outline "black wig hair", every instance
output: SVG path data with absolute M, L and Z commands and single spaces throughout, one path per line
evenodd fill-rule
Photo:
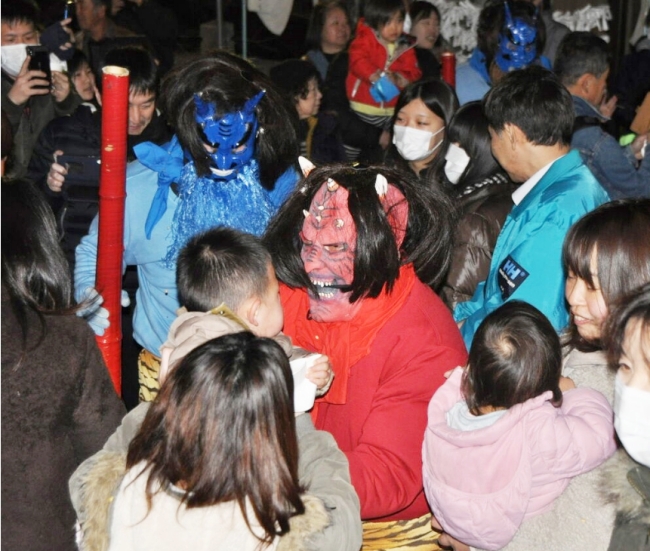
M 354 278 L 350 286 L 352 302 L 363 297 L 376 298 L 385 287 L 389 291 L 398 277 L 401 265 L 412 263 L 419 278 L 422 282 L 434 288 L 441 282 L 450 260 L 454 208 L 447 195 L 441 191 L 424 186 L 413 174 L 381 166 L 354 166 L 338 164 L 314 169 L 301 183 L 272 220 L 263 239 L 272 256 L 278 278 L 289 286 L 307 288 L 316 294 L 316 290 L 305 271 L 300 255 L 302 244 L 299 236 L 304 220 L 303 210 L 308 210 L 313 198 L 324 182 L 331 178 L 349 192 L 348 206 L 357 230 L 356 254 L 354 264 Z M 379 172 L 405 196 L 409 209 L 405 238 L 399 250 L 387 216 L 381 204 L 375 188 L 376 177 Z
M 194 94 L 200 94 L 203 100 L 214 103 L 218 115 L 224 115 L 241 109 L 247 101 L 262 90 L 266 92 L 256 107 L 259 131 L 256 143 L 255 157 L 259 163 L 261 185 L 267 189 L 273 189 L 276 181 L 291 165 L 295 166 L 299 152 L 299 145 L 296 133 L 297 124 L 297 112 L 284 96 L 278 92 L 268 77 L 244 59 L 226 51 L 218 51 L 172 70 L 165 78 L 162 97 L 163 109 L 170 123 L 175 129 L 181 144 L 194 159 L 198 175 L 203 176 L 209 174 L 210 159 L 205 149 L 195 116 Z

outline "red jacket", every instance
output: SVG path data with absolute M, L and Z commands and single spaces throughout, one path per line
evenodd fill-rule
M 415 41 L 405 34 L 399 39 L 393 56 L 389 59 L 387 48 L 378 40 L 374 30 L 365 24 L 362 17 L 357 26 L 356 35 L 349 47 L 349 67 L 346 82 L 346 91 L 349 100 L 378 107 L 383 106 L 373 99 L 370 93 L 371 84 L 369 79 L 377 70 L 394 72 L 399 73 L 411 83 L 421 78 L 422 72 L 418 65 L 414 49 Z M 397 97 L 389 102 L 384 103 L 383 107 L 393 107 L 397 101 Z
M 331 433 L 349 460 L 352 483 L 360 498 L 362 520 L 379 520 L 416 519 L 429 511 L 423 491 L 422 470 L 422 444 L 427 423 L 427 406 L 436 389 L 445 381 L 443 373 L 457 366 L 466 364 L 467 355 L 459 331 L 448 310 L 437 296 L 417 278 L 406 302 L 381 328 L 371 344 L 369 354 L 351 366 L 347 389 L 347 399 L 345 404 L 320 403 L 316 423 L 317 428 Z M 294 338 L 294 330 L 306 317 L 306 302 L 297 300 L 293 291 L 283 287 L 282 297 L 285 310 L 285 331 L 299 347 L 328 354 L 327 349 L 319 346 L 325 339 L 315 335 L 314 340 L 302 342 Z

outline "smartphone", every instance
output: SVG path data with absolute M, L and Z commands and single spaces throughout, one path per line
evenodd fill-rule
M 72 13 L 75 2 L 74 0 L 67 0 L 65 6 L 63 16 L 63 20 L 67 19 L 71 17 L 72 17 Z
M 50 66 L 50 58 L 48 49 L 43 46 L 37 45 L 26 46 L 26 53 L 31 58 L 28 66 L 29 70 L 38 70 L 45 73 L 49 84 L 46 86 L 39 86 L 39 88 L 49 88 L 52 82 L 52 78 Z

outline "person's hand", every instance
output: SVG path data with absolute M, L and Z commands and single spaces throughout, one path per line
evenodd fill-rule
M 409 81 L 404 76 L 399 73 L 390 73 L 391 79 L 398 88 L 402 89 L 409 85 Z
M 618 98 L 614 95 L 608 100 L 604 100 L 599 107 L 599 110 L 602 115 L 608 118 L 611 118 L 616 108 Z
M 650 133 L 642 134 L 636 137 L 630 145 L 631 150 L 637 160 L 640 160 L 644 158 L 646 145 L 650 137 Z
M 387 149 L 390 143 L 390 132 L 387 130 L 383 130 L 379 138 L 379 144 L 382 149 L 385 150 Z
M 318 390 L 321 391 L 329 386 L 334 376 L 334 374 L 328 357 L 324 355 L 320 355 L 306 372 L 306 375 L 309 380 L 316 385 Z
M 381 72 L 380 70 L 376 70 L 369 78 L 369 81 L 373 84 L 378 81 L 381 77 Z
M 560 377 L 559 386 L 560 390 L 563 392 L 576 388 L 576 386 L 573 380 L 572 379 L 567 377 L 562 376 Z
M 75 39 L 73 30 L 69 26 L 72 22 L 72 18 L 70 17 L 61 21 L 60 23 L 63 30 L 69 37 L 69 41 L 60 47 L 61 50 L 68 50 L 74 47 Z
M 61 72 L 57 71 L 52 71 L 52 94 L 56 102 L 59 103 L 65 100 L 69 95 L 71 90 L 70 85 L 70 81 L 67 75 Z
M 8 99 L 16 105 L 22 105 L 31 97 L 35 95 L 45 95 L 49 93 L 49 83 L 44 72 L 36 70 L 29 70 L 28 68 L 31 57 L 27 56 L 18 75 L 15 80 L 13 85 L 7 95 Z
M 58 150 L 53 153 L 54 160 L 47 175 L 46 182 L 49 189 L 53 192 L 58 193 L 62 191 L 63 184 L 65 183 L 65 176 L 69 173 L 66 167 L 58 163 L 58 157 L 64 154 L 62 150 Z
M 121 295 L 120 302 L 121 306 L 125 308 L 130 306 L 131 303 L 130 298 L 126 290 L 121 290 Z
M 97 336 L 103 336 L 106 329 L 110 326 L 109 313 L 107 309 L 101 306 L 104 301 L 103 297 L 99 294 L 95 288 L 89 287 L 84 292 L 84 297 L 82 302 L 82 306 L 76 313 L 76 315 L 86 320 Z

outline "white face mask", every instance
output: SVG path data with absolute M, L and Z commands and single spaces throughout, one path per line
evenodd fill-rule
M 625 385 L 617 373 L 615 384 L 615 397 L 614 402 L 615 426 L 618 436 L 629 455 L 634 459 L 645 466 L 650 467 L 650 392 Z
M 17 77 L 27 56 L 25 44 L 13 44 L 11 45 L 4 45 L 0 47 L 1 65 L 3 71 L 13 78 Z
M 445 156 L 446 162 L 444 170 L 449 181 L 453 184 L 457 183 L 469 164 L 470 158 L 463 148 L 451 143 L 448 148 L 447 152 Z
M 408 161 L 418 161 L 423 160 L 430 156 L 441 144 L 441 139 L 433 148 L 429 149 L 432 138 L 444 130 L 444 126 L 435 132 L 426 131 L 420 130 L 405 126 L 394 125 L 393 143 L 402 157 Z

